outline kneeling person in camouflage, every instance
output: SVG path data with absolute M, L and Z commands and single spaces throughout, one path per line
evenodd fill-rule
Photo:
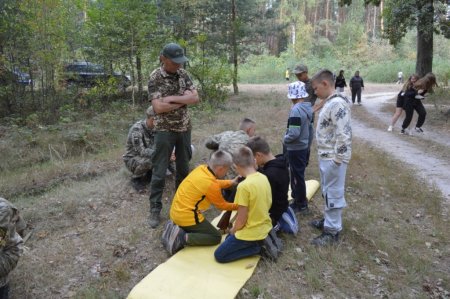
M 146 119 L 137 121 L 130 129 L 127 138 L 126 152 L 123 156 L 123 160 L 127 168 L 132 174 L 131 183 L 134 188 L 138 191 L 145 189 L 146 185 L 150 183 L 152 175 L 152 158 L 154 151 L 154 118 L 155 114 L 152 107 L 149 107 L 146 111 Z

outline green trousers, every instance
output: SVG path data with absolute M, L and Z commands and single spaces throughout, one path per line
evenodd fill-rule
M 170 161 L 170 157 L 174 148 L 175 148 L 176 161 L 176 189 L 189 172 L 189 162 L 192 156 L 191 141 L 191 133 L 190 130 L 185 132 L 173 132 L 159 131 L 155 132 L 154 142 L 155 150 L 152 158 L 153 170 L 151 184 L 150 199 L 150 211 L 158 213 L 162 210 L 162 196 L 165 185 L 166 171 Z
M 210 222 L 205 219 L 204 221 L 198 224 L 191 226 L 180 226 L 188 235 L 187 245 L 193 246 L 212 245 L 216 245 L 220 243 L 222 237 L 220 232 Z

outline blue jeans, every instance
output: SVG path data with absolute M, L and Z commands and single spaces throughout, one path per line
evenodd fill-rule
M 214 253 L 215 258 L 217 262 L 221 263 L 225 263 L 233 261 L 247 257 L 255 255 L 260 254 L 262 241 L 249 241 L 241 240 L 237 239 L 234 235 L 228 235 L 223 243 L 218 247 Z
M 304 208 L 308 206 L 306 195 L 305 172 L 306 164 L 307 166 L 308 148 L 303 150 L 287 151 L 288 155 L 290 169 L 291 175 L 291 186 L 292 196 L 294 200 L 293 202 L 294 206 L 300 209 Z

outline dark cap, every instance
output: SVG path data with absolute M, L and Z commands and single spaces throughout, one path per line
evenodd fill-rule
M 308 72 L 308 69 L 306 65 L 300 64 L 295 67 L 293 72 L 295 73 L 293 74 L 300 74 L 304 72 Z
M 179 64 L 183 64 L 189 60 L 184 56 L 184 52 L 183 48 L 179 45 L 175 43 L 168 43 L 170 44 L 166 44 L 160 54 L 171 60 L 175 63 Z

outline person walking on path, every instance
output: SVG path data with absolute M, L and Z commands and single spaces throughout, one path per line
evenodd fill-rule
M 398 72 L 398 77 L 397 84 L 403 84 L 403 72 L 401 71 Z
M 188 111 L 188 106 L 198 103 L 199 99 L 197 91 L 189 75 L 181 66 L 189 60 L 184 55 L 184 51 L 182 47 L 175 43 L 169 43 L 162 49 L 160 57 L 161 67 L 156 69 L 151 73 L 148 85 L 149 98 L 156 114 L 154 122 L 155 138 L 155 150 L 152 158 L 153 170 L 151 183 L 149 224 L 151 228 L 156 228 L 160 222 L 160 212 L 162 208 L 162 195 L 165 184 L 166 170 L 169 164 L 169 159 L 174 148 L 175 148 L 176 163 L 176 188 L 189 173 L 189 162 L 192 156 L 191 141 L 191 123 Z
M 391 132 L 393 129 L 397 121 L 401 115 L 404 110 L 405 98 L 405 94 L 406 90 L 411 89 L 413 85 L 418 79 L 418 75 L 414 74 L 409 77 L 407 81 L 404 85 L 402 89 L 399 93 L 397 97 L 396 106 L 395 112 L 392 118 L 391 124 L 389 126 L 387 131 Z
M 364 85 L 363 78 L 359 76 L 359 71 L 356 71 L 354 76 L 351 78 L 350 82 L 350 86 L 352 97 L 352 102 L 354 105 L 355 101 L 356 96 L 358 105 L 361 105 L 361 92 L 363 88 L 364 90 Z
M 342 216 L 343 208 L 346 207 L 345 192 L 345 179 L 347 167 L 351 157 L 352 147 L 351 111 L 349 100 L 340 94 L 335 92 L 333 76 L 332 72 L 328 70 L 322 70 L 314 76 L 312 80 L 314 89 L 318 97 L 322 99 L 324 103 L 319 113 L 316 134 L 319 168 L 320 174 L 322 195 L 325 201 L 324 218 L 311 221 L 312 226 L 322 230 L 322 234 L 312 240 L 312 244 L 318 246 L 323 246 L 337 243 L 339 239 L 339 235 L 342 230 Z
M 335 90 L 336 88 L 337 92 L 342 93 L 344 92 L 344 87 L 348 87 L 347 86 L 344 75 L 344 70 L 340 70 L 339 74 L 336 78 L 335 85 Z
M 425 76 L 417 80 L 410 88 L 405 91 L 405 98 L 404 109 L 406 115 L 402 127 L 401 134 L 407 134 L 412 135 L 411 129 L 409 132 L 406 131 L 409 126 L 413 116 L 414 110 L 418 113 L 418 117 L 417 122 L 415 128 L 416 133 L 423 133 L 422 125 L 424 124 L 426 116 L 426 111 L 423 105 L 422 101 L 429 92 L 432 92 L 433 87 L 437 86 L 435 74 L 431 73 L 427 73 Z
M 291 69 L 287 68 L 285 73 L 285 77 L 286 81 L 289 81 L 290 79 L 290 70 Z

